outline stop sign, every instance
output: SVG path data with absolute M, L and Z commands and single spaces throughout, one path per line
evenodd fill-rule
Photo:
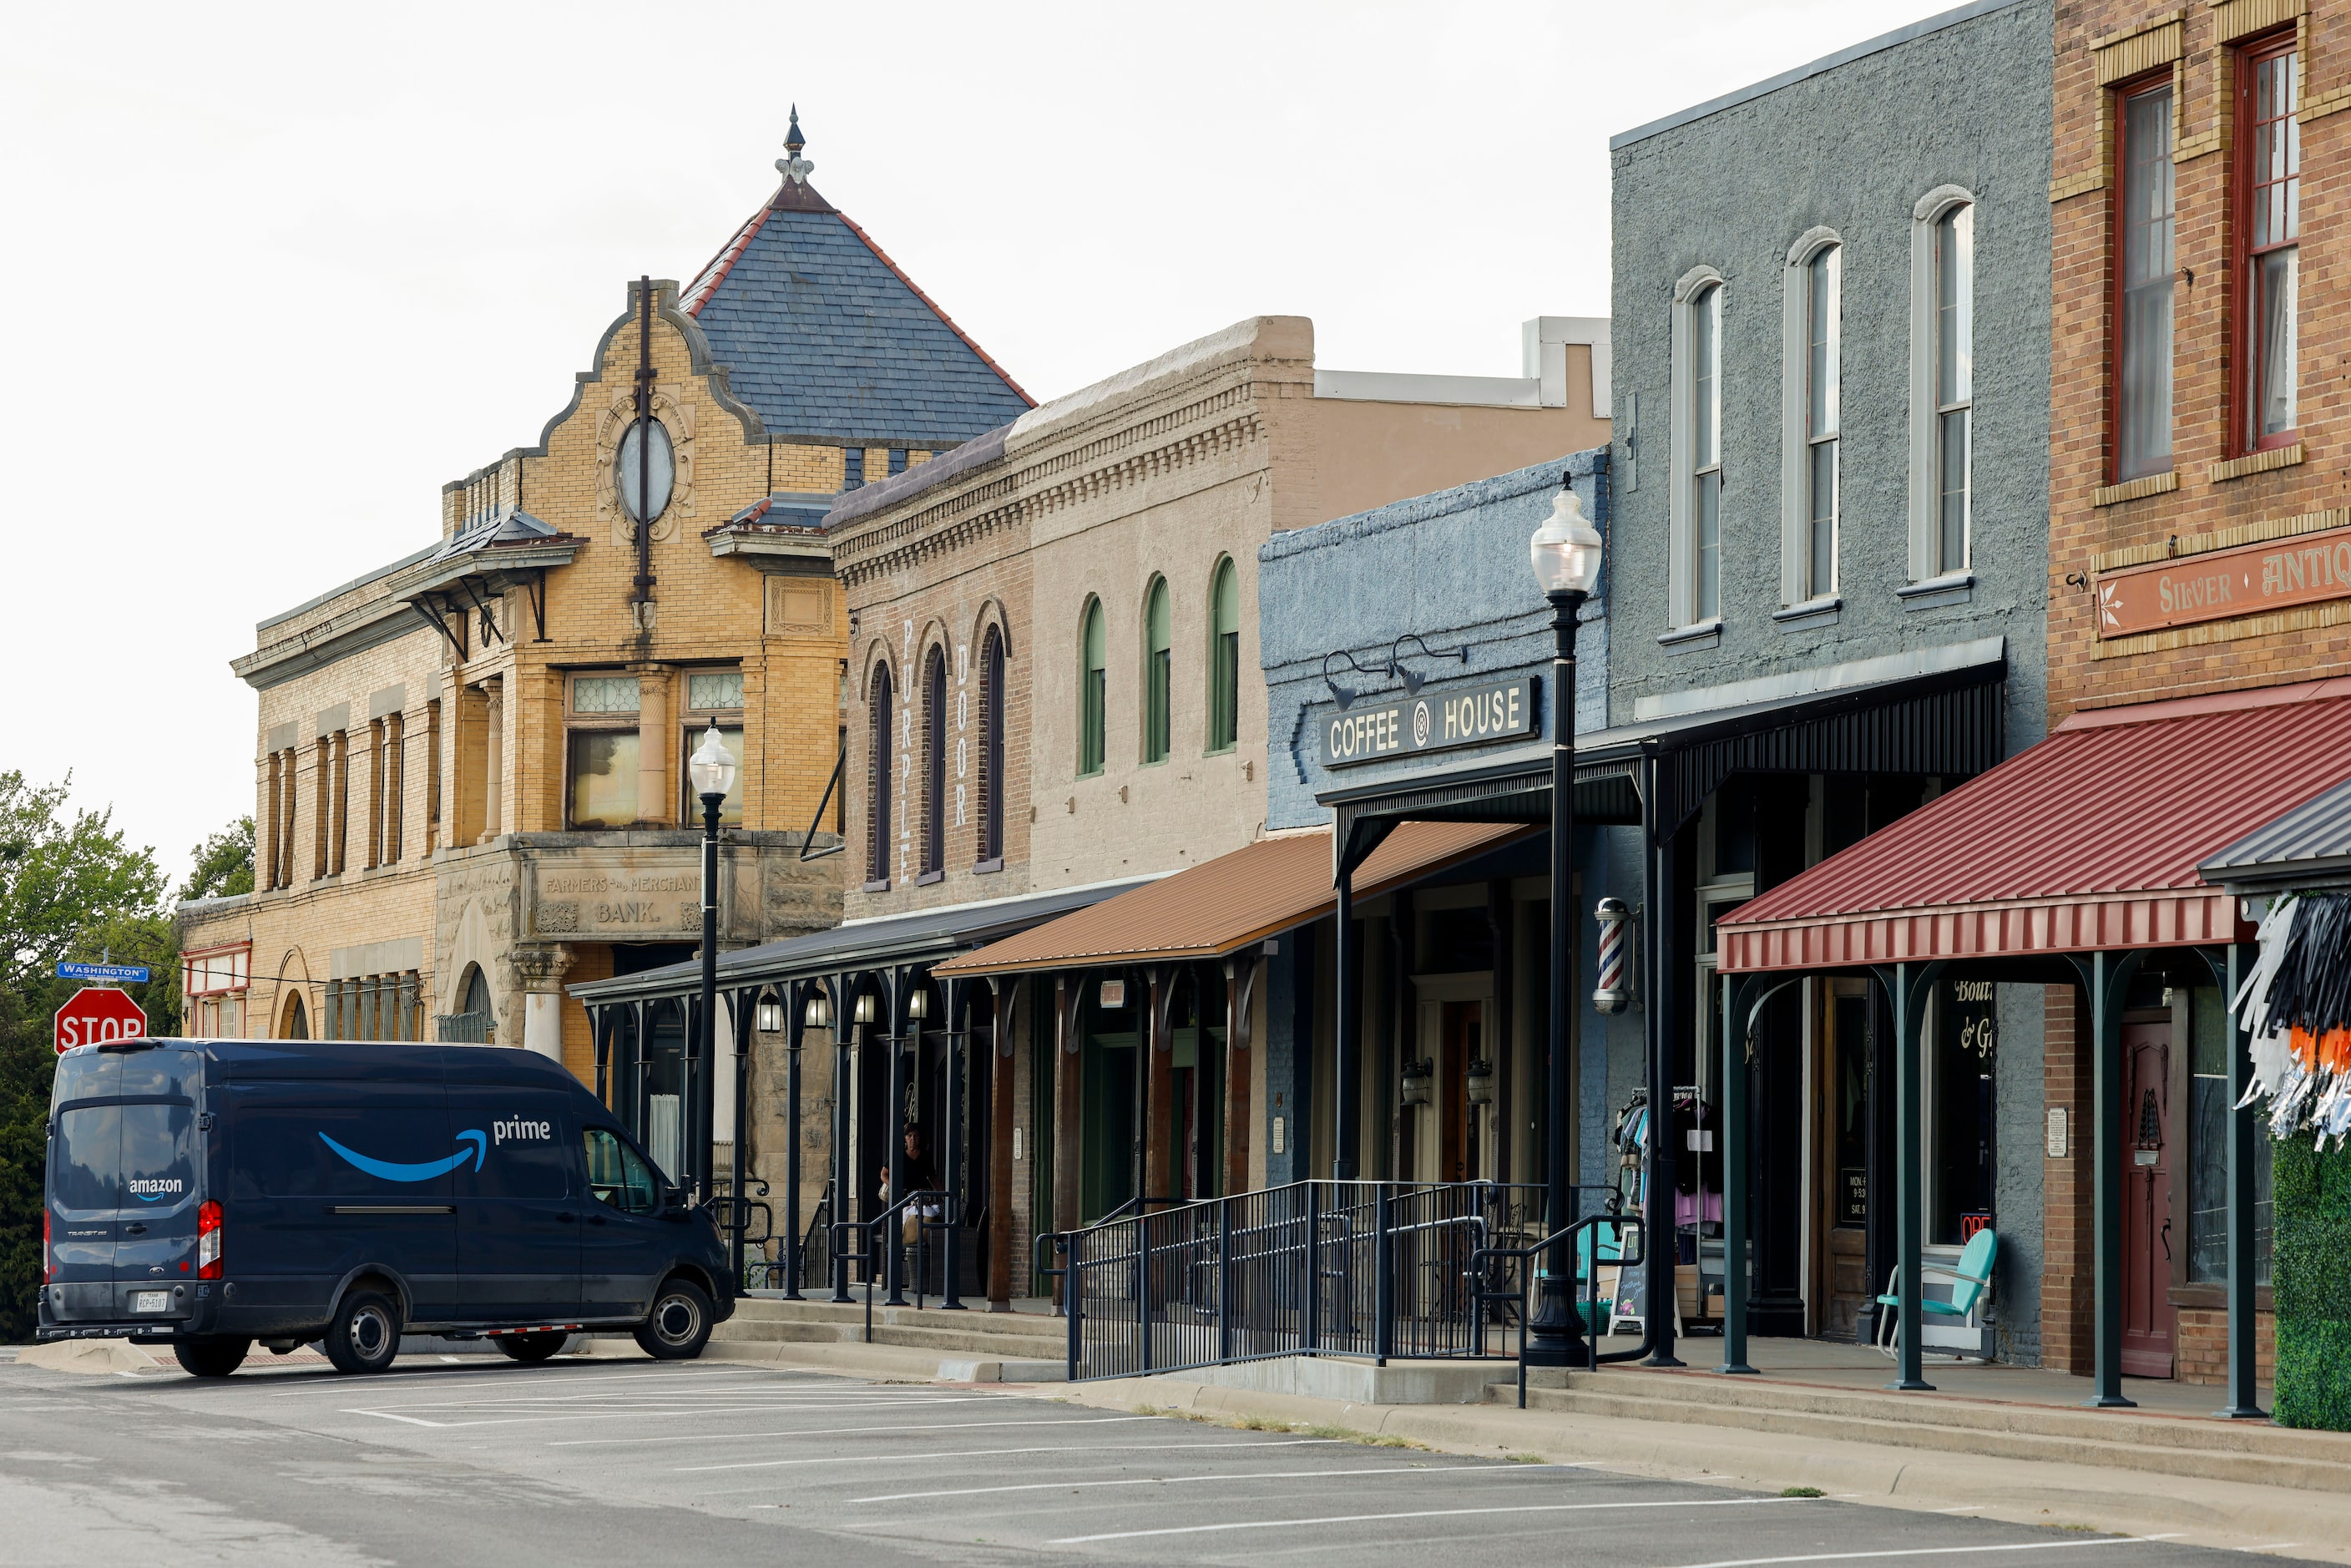
M 122 989 L 108 987 L 89 987 L 80 989 L 60 1008 L 55 1016 L 55 1050 L 60 1053 L 80 1046 L 112 1040 L 141 1038 L 147 1033 L 147 1020 L 142 1009 Z

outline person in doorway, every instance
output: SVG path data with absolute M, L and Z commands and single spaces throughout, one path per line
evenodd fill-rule
M 939 1186 L 937 1176 L 928 1158 L 922 1129 L 910 1124 L 904 1131 L 904 1170 L 907 1193 L 935 1191 Z M 939 1200 L 935 1197 L 919 1201 L 902 1214 L 902 1239 L 910 1245 L 919 1240 L 920 1226 L 925 1219 L 935 1219 L 940 1213 Z M 896 1198 L 892 1190 L 890 1170 L 885 1164 L 880 1174 L 881 1195 L 885 1207 Z

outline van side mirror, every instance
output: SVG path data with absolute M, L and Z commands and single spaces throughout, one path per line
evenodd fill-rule
M 662 1190 L 663 1209 L 669 1211 L 684 1210 L 688 1206 L 688 1190 L 683 1184 L 666 1184 Z

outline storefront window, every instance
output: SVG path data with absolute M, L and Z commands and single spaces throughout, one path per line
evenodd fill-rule
M 2228 1056 L 2232 1035 L 2220 989 L 2205 986 L 2190 991 L 2191 1052 L 2189 1093 L 2189 1195 L 2188 1277 L 2191 1282 L 2226 1282 L 2229 1242 L 2227 1126 L 2231 1103 L 2228 1091 Z M 2259 1130 L 2253 1139 L 2255 1160 L 2256 1283 L 2271 1282 L 2272 1226 L 2272 1140 Z
M 716 727 L 722 744 L 737 760 L 737 774 L 721 805 L 720 822 L 722 826 L 741 826 L 743 789 L 750 770 L 745 764 L 744 730 L 739 723 L 731 726 L 721 722 Z M 711 725 L 705 719 L 690 723 L 684 727 L 678 772 L 683 787 L 681 804 L 685 813 L 684 820 L 698 826 L 702 821 L 703 806 L 699 796 L 695 794 L 689 768 L 691 757 L 700 746 Z
M 1997 1045 L 1995 984 L 1988 981 L 1957 981 L 1943 987 L 1942 1006 L 1932 1043 L 1929 1117 L 1931 1173 L 1929 1240 L 1938 1245 L 1958 1245 L 1993 1222 Z

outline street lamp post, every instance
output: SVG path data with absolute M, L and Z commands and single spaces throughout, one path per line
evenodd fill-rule
M 1550 894 L 1550 982 L 1547 1018 L 1547 1110 L 1545 1230 L 1555 1235 L 1570 1223 L 1573 1189 L 1569 1162 L 1571 1104 L 1568 1034 L 1574 911 L 1573 894 L 1573 761 L 1577 622 L 1580 609 L 1597 583 L 1604 541 L 1585 517 L 1565 476 L 1552 514 L 1530 539 L 1531 556 L 1536 578 L 1552 607 L 1555 643 L 1550 707 L 1552 736 Z M 1583 1332 L 1573 1298 L 1574 1258 L 1573 1246 L 1563 1240 L 1552 1244 L 1539 1276 L 1537 1300 L 1522 1343 L 1521 1362 L 1533 1365 L 1568 1366 L 1583 1356 Z
M 700 994 L 700 1038 L 695 1044 L 701 1071 L 695 1075 L 694 1140 L 697 1197 L 707 1199 L 713 1181 L 712 1124 L 712 1072 L 715 1068 L 715 1032 L 717 891 L 717 832 L 722 806 L 734 783 L 737 760 L 726 750 L 714 722 L 690 760 L 689 772 L 704 809 L 702 871 Z

